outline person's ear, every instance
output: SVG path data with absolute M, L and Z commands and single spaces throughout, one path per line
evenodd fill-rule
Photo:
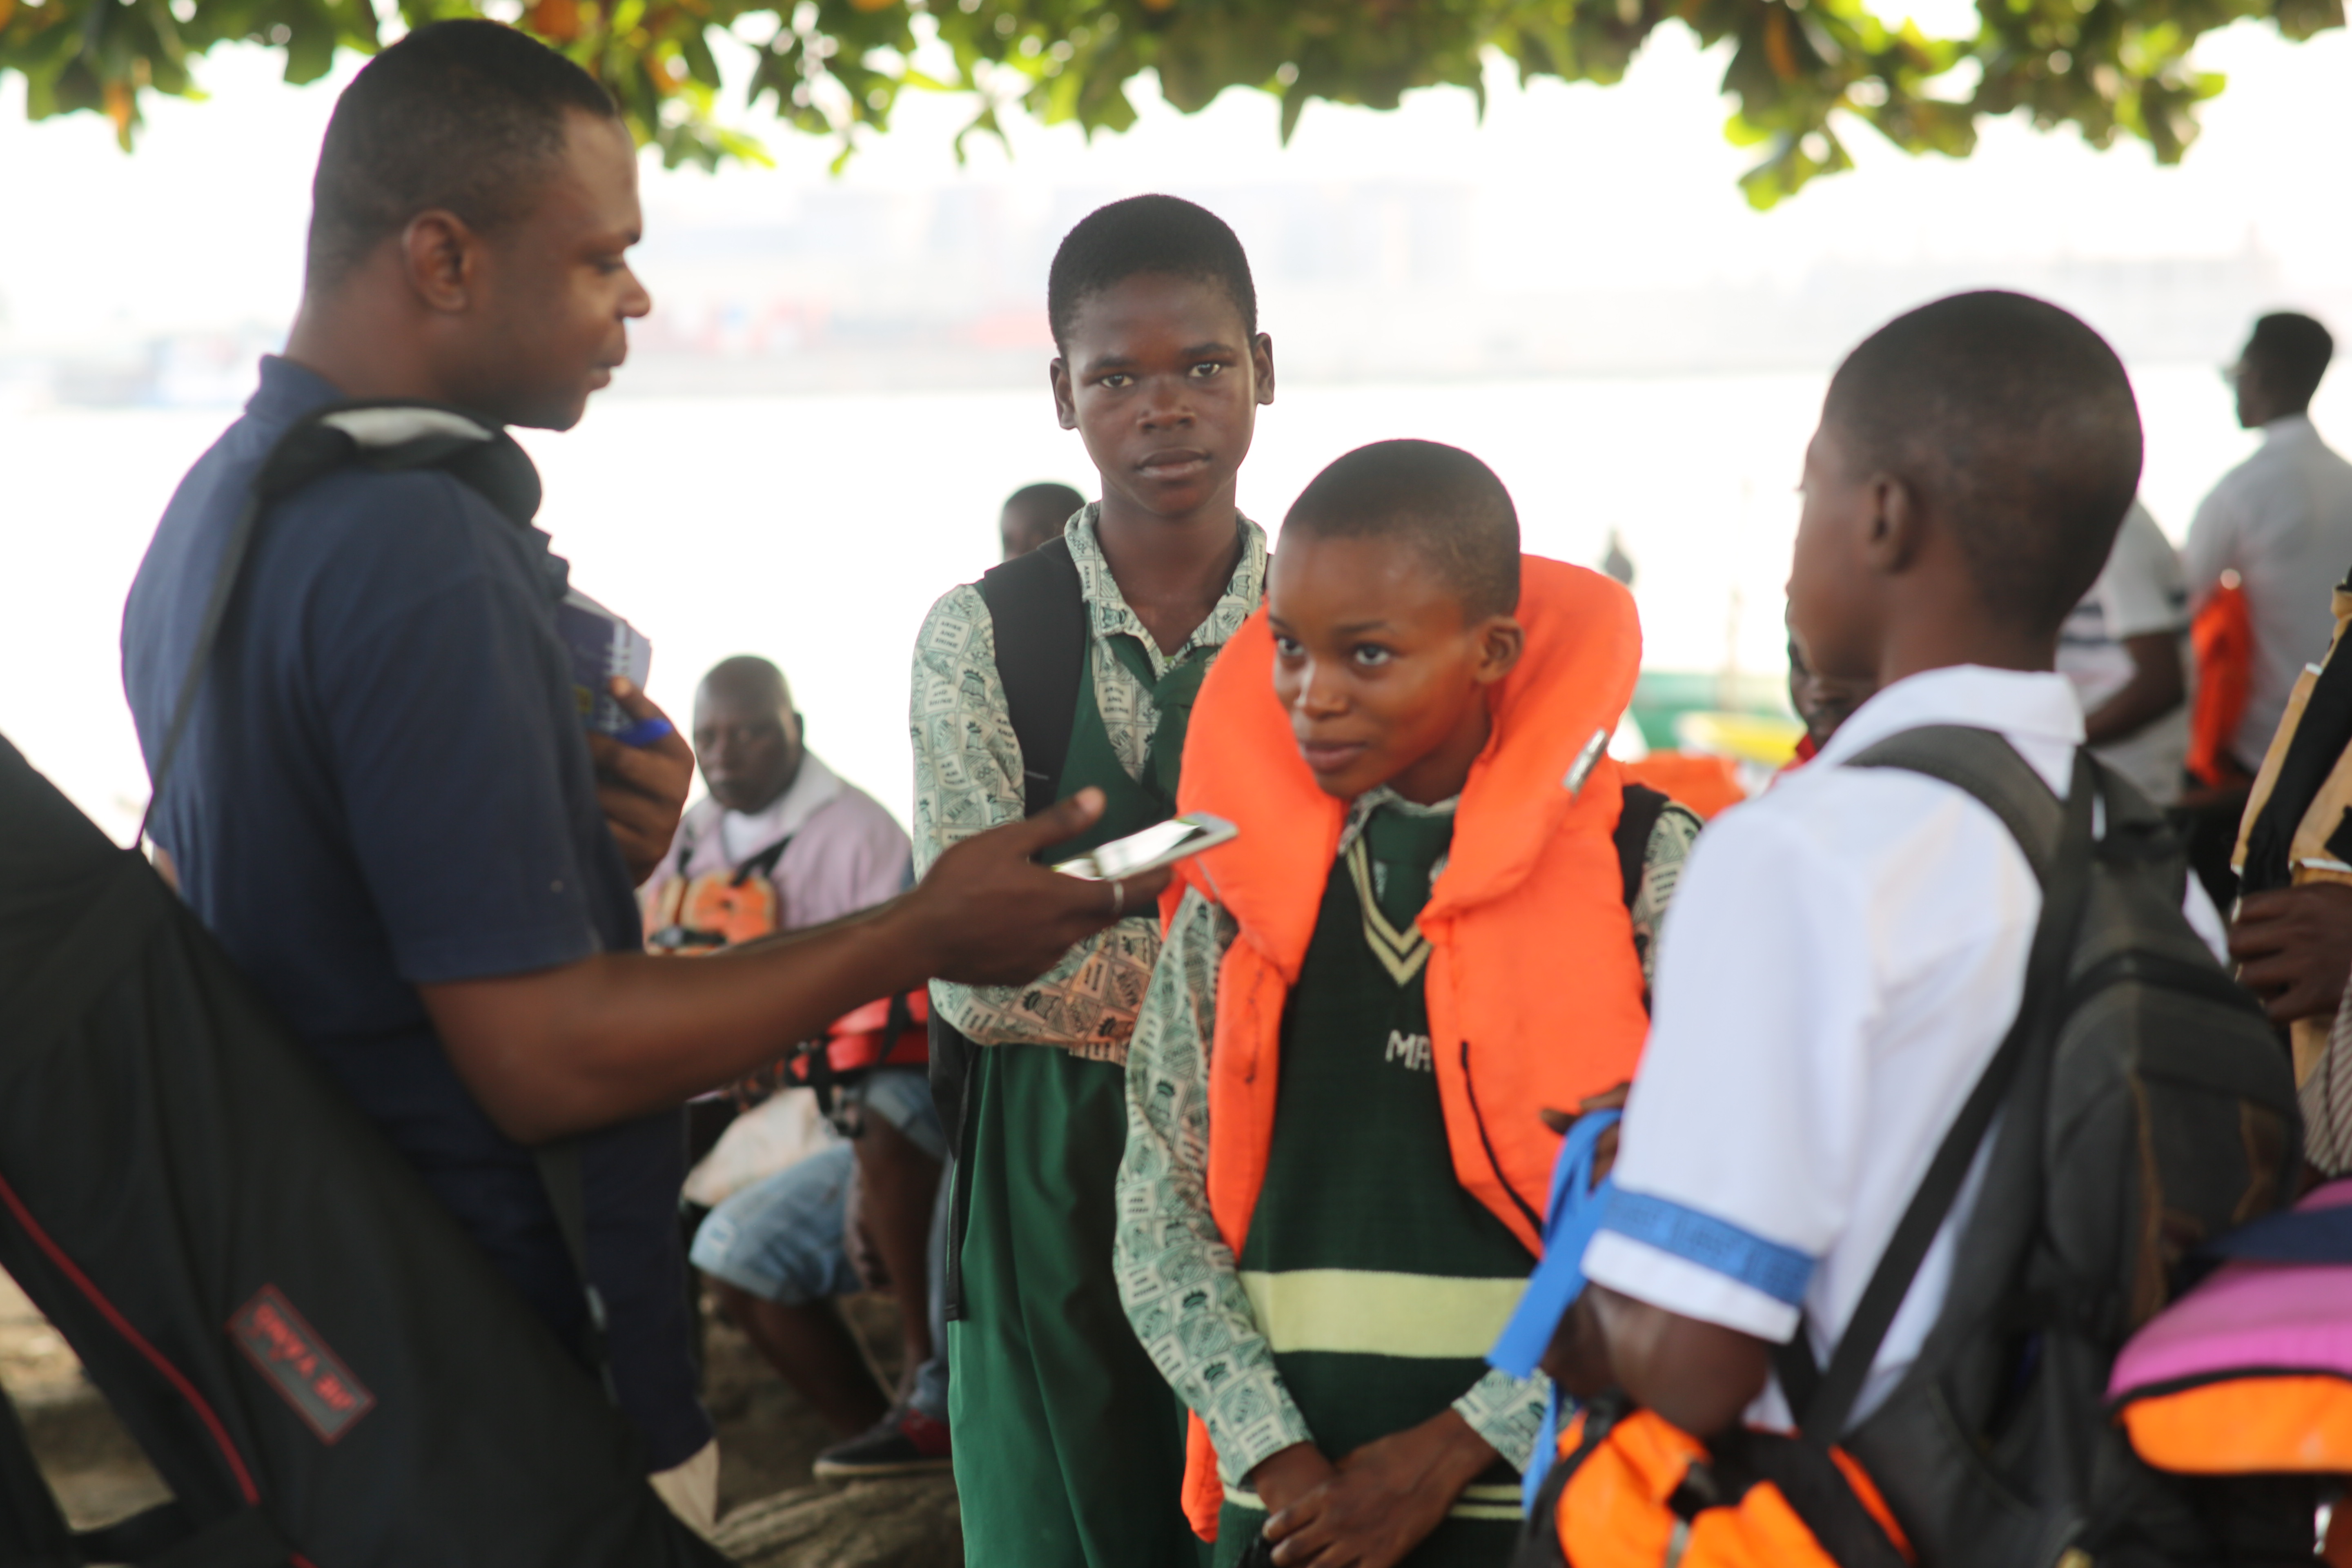
M 1060 427 L 1070 431 L 1079 427 L 1075 403 L 1075 394 L 1069 372 L 1065 361 L 1057 356 L 1050 362 L 1048 369 L 1049 381 Z
M 804 747 L 806 737 L 806 721 L 803 714 L 794 708 L 791 710 L 792 725 L 792 738 L 796 747 Z
M 1927 521 L 1913 486 L 1897 475 L 1881 471 L 1867 481 L 1870 514 L 1864 549 L 1870 566 L 1880 574 L 1892 575 L 1904 572 L 1918 558 Z
M 1259 332 L 1252 340 L 1250 352 L 1256 390 L 1256 402 L 1262 405 L 1272 405 L 1276 395 L 1276 379 L 1270 334 Z
M 412 218 L 402 235 L 404 269 L 411 289 L 430 310 L 456 314 L 469 309 L 480 279 L 482 247 L 479 237 L 460 216 L 443 209 L 431 209 Z
M 1475 631 L 1476 659 L 1472 677 L 1480 685 L 1494 685 L 1509 675 L 1525 653 L 1525 632 L 1522 625 L 1512 616 L 1489 616 Z

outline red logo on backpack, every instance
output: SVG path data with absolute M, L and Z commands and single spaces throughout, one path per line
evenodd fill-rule
M 374 1398 L 335 1355 L 274 1285 L 267 1286 L 230 1319 L 230 1336 L 247 1357 L 324 1442 L 331 1445 L 376 1404 Z

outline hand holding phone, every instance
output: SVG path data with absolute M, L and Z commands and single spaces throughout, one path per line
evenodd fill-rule
M 1208 813 L 1191 813 L 1163 821 L 1055 865 L 1055 870 L 1088 880 L 1117 880 L 1153 871 L 1237 837 L 1238 828 L 1231 822 Z

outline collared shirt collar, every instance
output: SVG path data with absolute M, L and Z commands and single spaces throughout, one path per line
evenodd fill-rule
M 1267 553 L 1265 531 L 1244 516 L 1237 519 L 1244 547 L 1223 595 L 1181 647 L 1166 655 L 1123 597 L 1096 534 L 1100 502 L 1091 502 L 1066 524 L 1065 537 L 1081 578 L 1083 595 L 1089 610 L 1091 629 L 1099 639 L 1124 634 L 1138 638 L 1150 658 L 1155 672 L 1162 673 L 1192 647 L 1222 647 L 1263 601 Z
M 814 812 L 835 797 L 842 788 L 839 777 L 811 751 L 803 749 L 801 763 L 791 784 L 768 805 L 756 813 L 723 813 L 721 823 L 731 819 L 740 825 L 739 834 L 747 840 L 756 837 L 757 844 L 742 852 L 746 857 L 799 830 Z M 742 858 L 733 854 L 730 846 L 730 859 Z
M 1918 672 L 1880 690 L 1855 710 L 1821 750 L 1813 766 L 1842 764 L 1874 744 L 1901 731 L 1930 724 L 1968 725 L 2078 747 L 2084 741 L 2083 713 L 2072 683 L 2055 672 L 2027 672 L 1973 666 L 1952 666 Z
M 1350 804 L 1335 852 L 1335 859 L 1344 856 L 1356 838 L 1360 836 L 1373 813 L 1384 805 L 1408 816 L 1432 817 L 1454 816 L 1461 798 L 1459 794 L 1436 803 L 1425 805 L 1407 800 L 1388 784 L 1381 784 L 1356 797 Z
M 2315 427 L 2307 412 L 2297 412 L 2267 422 L 2261 427 L 2264 446 L 2277 442 L 2317 437 Z

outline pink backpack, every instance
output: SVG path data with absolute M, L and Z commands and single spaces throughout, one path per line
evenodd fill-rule
M 2294 1208 L 2230 1232 L 2211 1248 L 2230 1260 L 2131 1338 L 2116 1362 L 2107 1393 L 2140 1458 L 2162 1470 L 2210 1475 L 2352 1474 L 2352 1178 L 2315 1188 Z

